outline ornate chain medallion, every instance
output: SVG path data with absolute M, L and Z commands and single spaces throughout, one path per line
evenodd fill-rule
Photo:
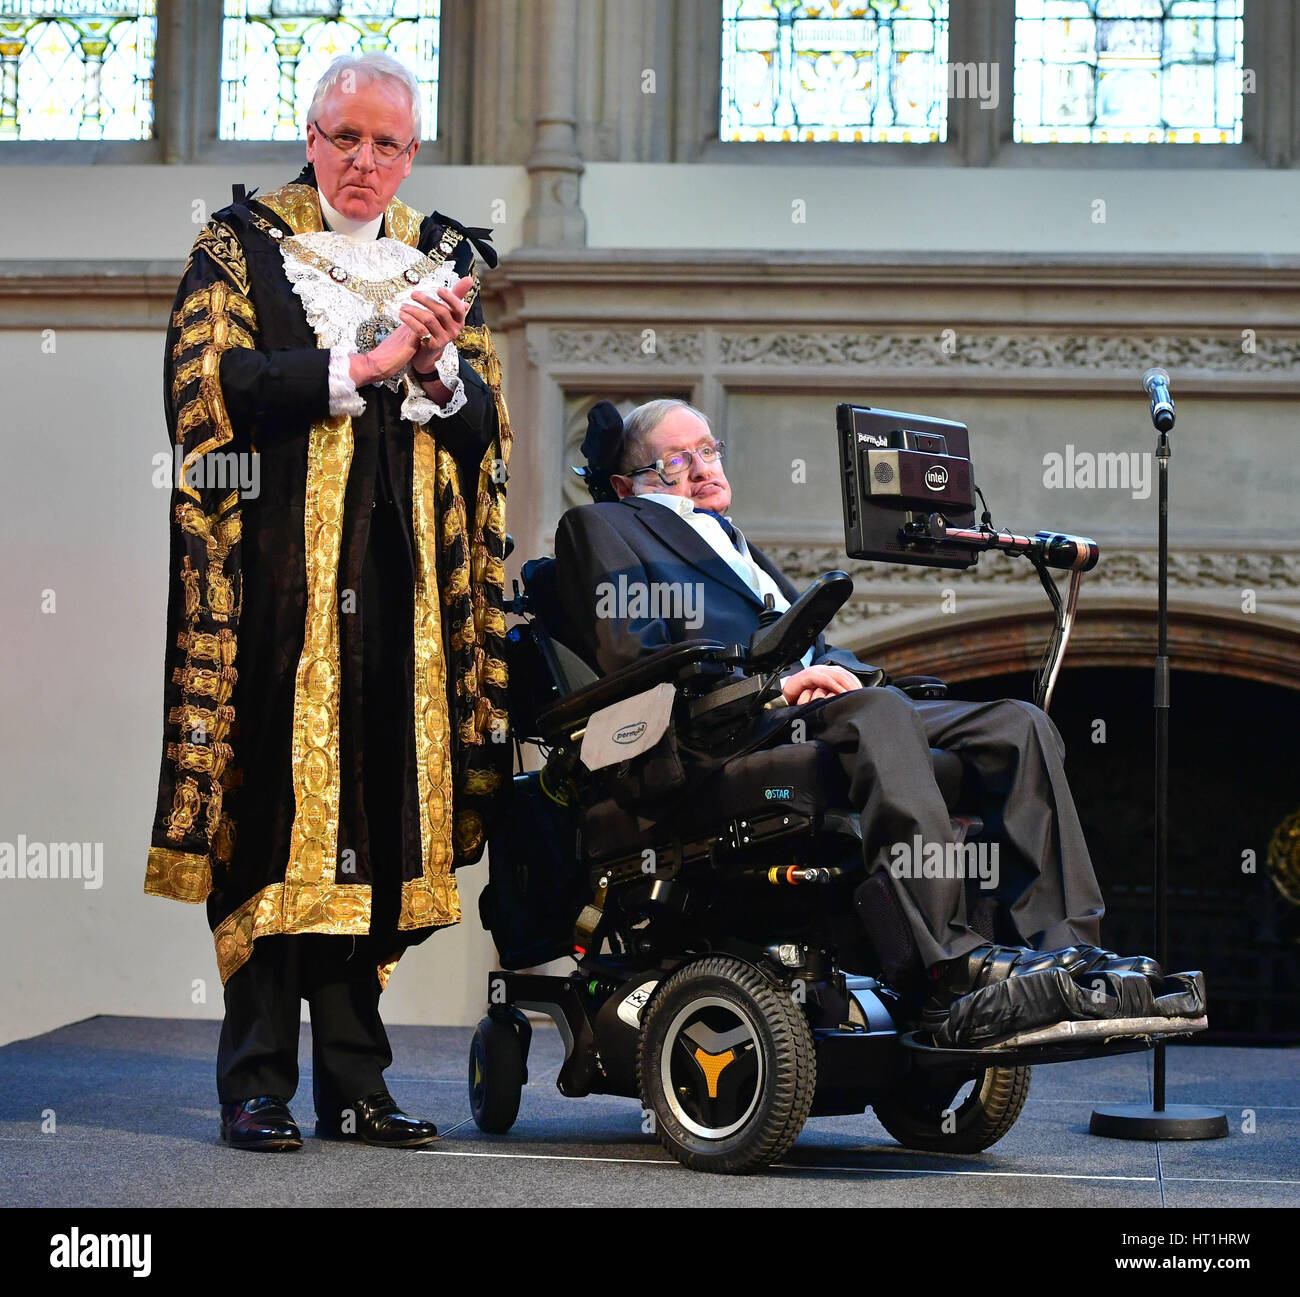
M 366 352 L 381 344 L 399 325 L 399 321 L 380 308 L 380 304 L 418 284 L 446 261 L 464 236 L 455 228 L 447 227 L 434 253 L 426 254 L 399 274 L 383 280 L 365 280 L 306 246 L 297 235 L 287 235 L 280 229 L 256 214 L 252 214 L 253 223 L 295 259 L 322 271 L 341 286 L 375 304 L 375 312 L 358 327 L 356 337 L 357 351 Z M 466 299 L 467 304 L 473 300 L 473 289 Z
M 368 352 L 381 343 L 399 326 L 399 322 L 385 312 L 379 311 L 365 320 L 358 326 L 355 337 L 358 352 Z

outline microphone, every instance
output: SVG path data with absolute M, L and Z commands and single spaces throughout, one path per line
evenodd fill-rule
M 1099 559 L 1099 545 L 1091 538 L 1067 534 L 1040 531 L 1033 538 L 1047 566 L 1058 569 L 1088 571 L 1095 567 Z
M 1142 377 L 1142 386 L 1150 398 L 1150 410 L 1153 423 L 1157 430 L 1163 433 L 1171 430 L 1175 422 L 1175 407 L 1169 391 L 1170 378 L 1167 372 L 1159 368 L 1151 368 Z
M 999 550 L 1008 554 L 1040 558 L 1049 567 L 1065 570 L 1089 571 L 1099 562 L 1099 545 L 1093 538 L 1044 530 L 1031 537 L 989 527 L 965 528 L 951 527 L 941 513 L 930 514 L 925 525 L 930 537 L 984 550 Z

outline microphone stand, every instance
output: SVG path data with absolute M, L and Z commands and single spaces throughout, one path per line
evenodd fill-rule
M 1173 425 L 1172 402 L 1168 402 L 1168 418 L 1157 421 L 1158 509 L 1158 577 L 1157 652 L 1155 664 L 1155 854 L 1154 887 L 1156 942 L 1156 959 L 1162 970 L 1167 969 L 1168 745 L 1170 705 L 1170 662 L 1168 650 L 1168 474 L 1171 446 L 1168 434 Z M 1198 1105 L 1165 1104 L 1166 1042 L 1158 1039 L 1154 1046 L 1152 1103 L 1103 1105 L 1092 1110 L 1089 1133 L 1105 1137 L 1147 1141 L 1207 1139 L 1228 1136 L 1226 1112 Z

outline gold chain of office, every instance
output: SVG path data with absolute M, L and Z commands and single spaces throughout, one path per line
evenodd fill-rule
M 459 230 L 449 227 L 445 230 L 438 246 L 433 253 L 423 255 L 403 272 L 384 280 L 364 280 L 304 244 L 298 236 L 286 236 L 282 230 L 254 214 L 254 224 L 298 260 L 324 272 L 336 283 L 361 297 L 378 304 L 415 285 L 432 273 L 450 256 L 464 236 Z M 466 296 L 467 305 L 472 302 L 477 289 L 477 283 Z

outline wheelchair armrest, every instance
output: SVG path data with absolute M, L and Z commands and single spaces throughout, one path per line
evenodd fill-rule
M 937 677 L 922 675 L 911 675 L 893 679 L 891 683 L 912 698 L 920 700 L 945 698 L 949 692 L 946 683 Z
M 592 714 L 602 708 L 649 689 L 662 682 L 673 680 L 683 668 L 730 651 L 720 642 L 698 638 L 667 646 L 646 656 L 635 663 L 566 696 L 538 718 L 537 727 L 547 742 L 554 742 L 581 727 Z

